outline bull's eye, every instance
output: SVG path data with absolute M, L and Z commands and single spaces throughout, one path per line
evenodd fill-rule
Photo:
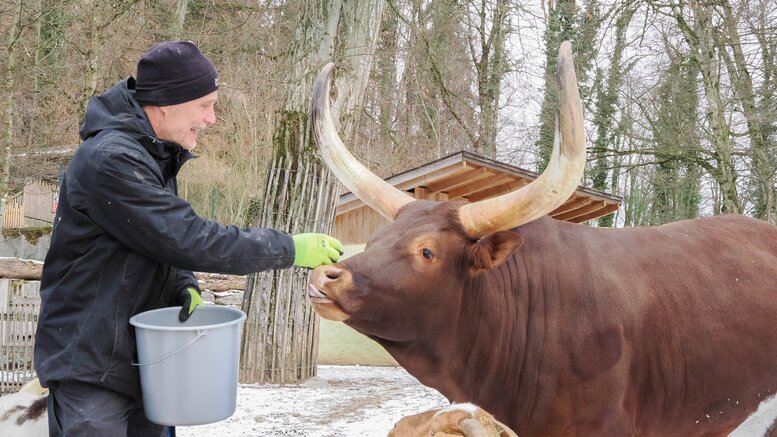
M 425 258 L 430 259 L 432 259 L 433 255 L 431 250 L 427 248 L 423 248 L 422 250 L 422 254 Z

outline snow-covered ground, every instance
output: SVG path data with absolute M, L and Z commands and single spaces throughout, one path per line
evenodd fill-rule
M 318 376 L 299 384 L 278 385 L 274 384 L 252 385 L 238 385 L 237 410 L 233 416 L 217 423 L 190 427 L 177 427 L 177 437 L 249 436 L 352 437 L 385 437 L 394 424 L 404 416 L 447 405 L 447 400 L 435 390 L 423 386 L 403 369 L 396 367 L 318 366 Z
M 192 427 L 177 427 L 178 437 L 250 436 L 347 437 L 385 437 L 397 421 L 403 417 L 430 409 L 448 405 L 448 401 L 436 391 L 422 385 L 401 367 L 319 366 L 318 376 L 300 384 L 278 385 L 273 384 L 257 385 L 238 385 L 237 410 L 233 416 L 217 423 Z M 777 395 L 764 401 L 757 412 L 728 437 L 761 437 L 777 415 Z
M 230 417 L 214 424 L 188 427 L 177 427 L 177 436 L 182 437 L 273 437 L 278 436 L 323 437 L 385 437 L 396 422 L 405 416 L 448 405 L 447 399 L 434 390 L 423 386 L 403 369 L 397 367 L 333 366 L 318 366 L 318 376 L 300 384 L 288 384 L 238 385 L 237 411 Z M 764 401 L 757 412 L 728 437 L 762 437 L 777 415 L 777 395 Z

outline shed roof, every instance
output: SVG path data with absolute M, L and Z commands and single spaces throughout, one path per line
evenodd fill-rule
M 386 181 L 401 190 L 413 193 L 419 188 L 426 190 L 428 195 L 443 194 L 450 200 L 463 199 L 473 202 L 498 196 L 526 185 L 538 177 L 537 173 L 491 159 L 466 151 L 461 151 L 387 178 Z M 604 216 L 617 210 L 623 198 L 579 185 L 574 194 L 561 206 L 549 214 L 556 219 L 574 222 L 582 222 Z M 361 207 L 365 203 L 350 192 L 340 195 L 337 208 L 337 216 Z

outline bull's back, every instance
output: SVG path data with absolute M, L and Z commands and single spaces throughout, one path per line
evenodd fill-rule
M 558 224 L 565 247 L 574 248 L 574 259 L 564 263 L 562 301 L 574 303 L 563 307 L 564 321 L 576 321 L 560 339 L 569 343 L 607 345 L 602 353 L 589 349 L 570 353 L 573 363 L 595 363 L 590 368 L 573 368 L 571 374 L 584 385 L 602 386 L 603 377 L 613 399 L 596 399 L 601 394 L 586 394 L 573 402 L 616 402 L 624 406 L 637 435 L 726 435 L 755 410 L 760 402 L 777 391 L 777 342 L 771 340 L 777 321 L 777 228 L 765 222 L 740 216 L 722 216 L 681 222 L 656 227 L 609 230 Z M 593 356 L 610 356 L 612 360 L 592 359 Z
M 632 302 L 629 331 L 633 333 L 630 343 L 633 352 L 631 397 L 643 407 L 636 414 L 641 428 L 649 433 L 680 432 L 684 435 L 703 435 L 705 430 L 727 430 L 720 434 L 725 435 L 756 409 L 759 403 L 777 390 L 777 343 L 770 338 L 777 327 L 777 228 L 765 222 L 740 216 L 723 216 L 704 219 L 679 222 L 659 227 L 633 230 L 631 246 L 633 260 L 628 267 L 623 261 L 611 259 L 612 264 L 630 272 L 618 293 L 623 302 Z M 629 258 L 622 253 L 621 260 Z

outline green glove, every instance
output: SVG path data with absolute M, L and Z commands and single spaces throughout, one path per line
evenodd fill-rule
M 179 315 L 179 321 L 184 322 L 190 317 L 196 307 L 203 304 L 203 302 L 199 291 L 193 287 L 188 287 L 179 293 L 179 299 L 182 305 Z
M 292 236 L 295 246 L 295 256 L 294 265 L 309 268 L 314 268 L 321 265 L 330 264 L 338 261 L 343 252 L 343 245 L 336 239 L 323 233 L 304 233 Z

